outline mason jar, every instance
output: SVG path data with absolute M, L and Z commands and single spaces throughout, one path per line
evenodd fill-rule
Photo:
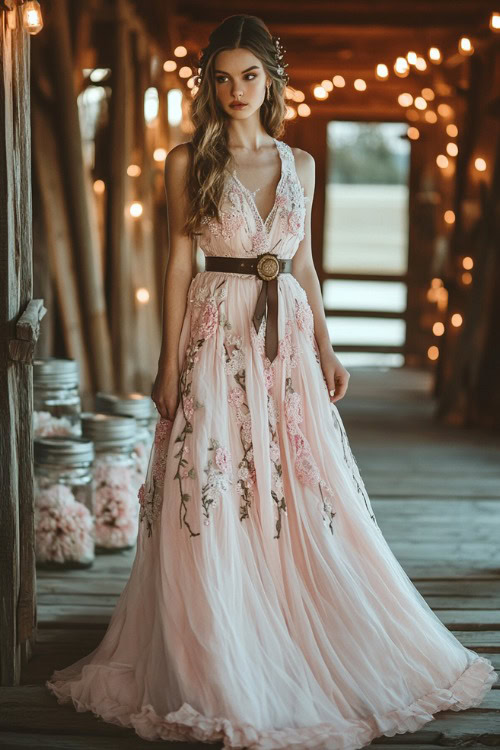
M 76 360 L 52 358 L 36 358 L 33 363 L 33 395 L 34 401 L 33 428 L 35 437 L 48 437 L 57 435 L 68 436 L 81 436 L 80 423 L 81 402 L 79 392 L 79 368 Z
M 76 437 L 54 436 L 34 439 L 35 501 L 35 547 L 37 567 L 49 569 L 86 568 L 91 566 L 95 557 L 94 520 L 92 509 L 92 463 L 95 455 L 92 440 Z
M 86 412 L 81 415 L 82 435 L 94 442 L 95 456 L 92 469 L 93 477 L 93 503 L 95 522 L 96 551 L 101 553 L 117 551 L 132 548 L 137 540 L 139 506 L 136 487 L 133 451 L 136 439 L 136 423 L 134 418 L 108 414 Z
M 136 441 L 134 445 L 133 455 L 135 467 L 135 478 L 137 491 L 145 481 L 158 413 L 153 413 L 154 404 L 149 396 L 139 393 L 117 394 L 98 392 L 95 401 L 96 411 L 132 417 L 135 419 L 137 427 L 136 432 Z

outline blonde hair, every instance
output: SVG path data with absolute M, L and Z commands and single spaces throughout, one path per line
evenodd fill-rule
M 265 99 L 260 109 L 260 117 L 263 128 L 271 137 L 279 137 L 283 134 L 286 108 L 284 97 L 287 78 L 277 72 L 279 64 L 276 58 L 276 47 L 271 34 L 262 20 L 254 15 L 239 14 L 227 17 L 209 36 L 209 43 L 202 51 L 199 63 L 201 72 L 199 88 L 191 103 L 191 117 L 194 127 L 191 143 L 189 166 L 186 185 L 189 208 L 184 230 L 186 234 L 192 235 L 199 231 L 201 220 L 205 217 L 220 220 L 219 207 L 226 178 L 225 171 L 231 159 L 231 154 L 228 147 L 227 116 L 216 97 L 214 65 L 217 54 L 223 50 L 246 48 L 260 60 L 271 80 L 269 99 Z

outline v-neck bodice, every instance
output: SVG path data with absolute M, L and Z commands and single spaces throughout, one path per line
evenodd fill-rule
M 275 200 L 272 208 L 264 221 L 257 208 L 253 193 L 241 181 L 234 171 L 228 173 L 219 210 L 220 220 L 204 217 L 201 222 L 201 227 L 198 237 L 198 243 L 205 256 L 254 256 L 272 249 L 277 256 L 283 258 L 292 258 L 305 234 L 306 197 L 295 167 L 294 155 L 290 145 L 273 137 L 281 160 L 281 174 L 275 192 Z

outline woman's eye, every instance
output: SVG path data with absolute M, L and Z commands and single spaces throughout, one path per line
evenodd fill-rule
M 227 77 L 225 76 L 219 76 L 217 77 L 216 78 L 216 82 L 219 83 L 224 83 Z M 256 74 L 250 73 L 245 76 L 246 81 L 247 80 L 252 80 L 256 78 Z

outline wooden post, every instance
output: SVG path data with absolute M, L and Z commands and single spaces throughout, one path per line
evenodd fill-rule
M 30 61 L 30 38 L 23 28 L 19 9 L 14 9 L 17 21 L 15 30 L 7 26 L 6 13 L 0 11 L 0 194 L 3 198 L 0 219 L 0 354 L 3 365 L 0 369 L 0 495 L 1 499 L 0 542 L 0 678 L 1 685 L 19 684 L 22 654 L 28 657 L 36 623 L 35 590 L 33 444 L 32 426 L 33 388 L 32 357 L 40 320 L 44 311 L 42 303 L 32 301 L 31 161 L 29 73 Z

